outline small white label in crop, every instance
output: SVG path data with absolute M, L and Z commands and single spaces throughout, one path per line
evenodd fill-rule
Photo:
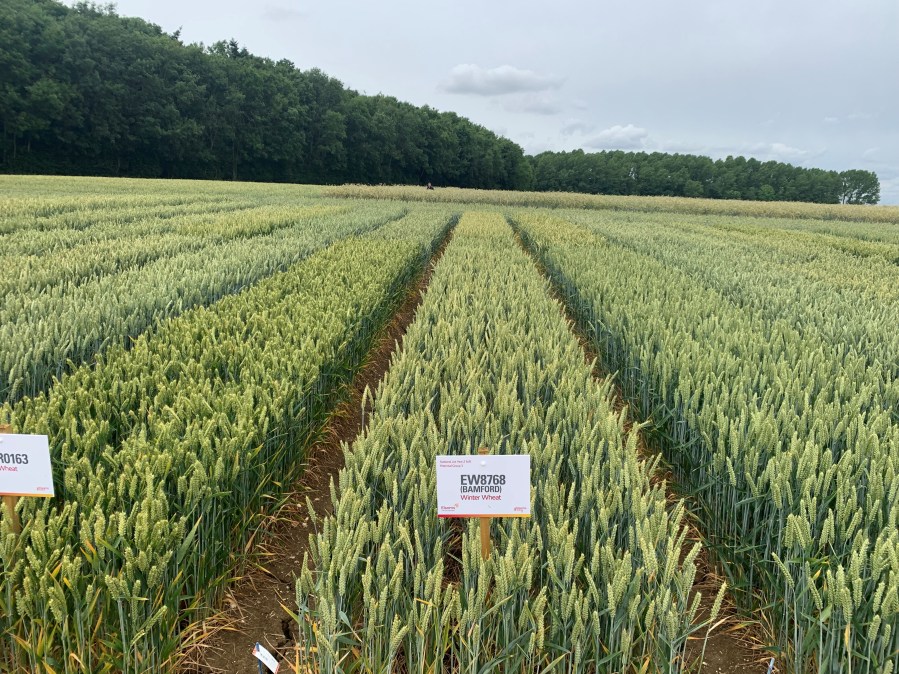
M 48 437 L 43 435 L 0 434 L 0 495 L 7 495 L 37 497 L 54 497 L 54 491 Z
M 280 665 L 279 664 L 271 653 L 257 642 L 254 647 L 253 651 L 253 655 L 274 674 L 277 674 Z

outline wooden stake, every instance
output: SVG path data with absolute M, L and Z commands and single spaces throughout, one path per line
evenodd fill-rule
M 491 550 L 490 525 L 491 518 L 483 515 L 480 519 L 480 535 L 482 559 L 486 561 L 489 558 Z M 485 455 L 489 454 L 490 449 L 483 447 L 478 450 L 478 455 Z
M 21 533 L 21 523 L 15 508 L 19 497 L 11 495 L 3 495 L 2 500 L 3 504 L 8 508 L 11 516 L 11 528 L 13 532 L 17 534 Z M 0 434 L 10 434 L 12 431 L 11 425 L 0 425 Z

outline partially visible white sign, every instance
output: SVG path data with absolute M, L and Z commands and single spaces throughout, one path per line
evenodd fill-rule
M 436 457 L 438 516 L 442 518 L 462 517 L 530 517 L 530 455 L 457 455 Z
M 257 642 L 253 650 L 253 655 L 274 674 L 278 672 L 280 665 L 271 653 Z
M 54 491 L 48 437 L 44 435 L 0 434 L 0 495 L 39 497 L 54 497 Z

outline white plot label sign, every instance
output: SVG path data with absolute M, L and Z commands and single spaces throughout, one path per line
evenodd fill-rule
M 455 456 L 436 456 L 436 469 L 438 516 L 442 518 L 463 517 L 530 517 L 530 455 L 453 455 Z
M 268 668 L 273 674 L 278 674 L 280 664 L 270 652 L 259 643 L 257 642 L 254 647 L 253 654 L 261 664 Z
M 54 491 L 48 437 L 43 435 L 0 434 L 0 495 L 23 497 L 54 497 Z

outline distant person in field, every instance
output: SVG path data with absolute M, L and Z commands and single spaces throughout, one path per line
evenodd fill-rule
M 429 183 L 428 181 L 426 190 L 432 190 L 434 189 L 430 181 Z

